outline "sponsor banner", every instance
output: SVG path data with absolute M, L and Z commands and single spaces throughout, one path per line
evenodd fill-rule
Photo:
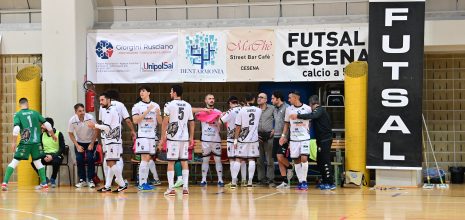
M 289 30 L 283 29 L 279 29 L 275 30 L 277 43 L 275 60 L 276 62 L 276 77 L 275 81 L 344 81 L 344 69 L 346 65 L 354 61 L 366 61 L 368 55 L 367 51 L 368 45 L 368 31 L 367 27 L 341 27 L 328 29 L 324 28 L 300 29 L 293 29 Z
M 422 168 L 422 94 L 423 72 L 424 38 L 425 2 L 416 0 L 412 1 L 406 0 L 385 2 L 377 0 L 369 2 L 369 27 L 370 31 L 369 46 L 368 101 L 367 148 L 367 168 L 380 169 L 405 169 L 418 170 Z
M 177 75 L 178 34 L 175 32 L 171 33 L 168 32 L 164 33 L 88 33 L 87 40 L 87 79 L 95 83 L 139 83 L 162 82 L 179 82 Z
M 179 39 L 180 50 L 179 51 L 179 65 L 178 75 L 182 81 L 189 82 L 226 82 L 226 55 L 225 44 L 226 46 L 225 33 L 222 31 L 205 31 L 201 32 L 191 31 L 181 31 Z
M 275 38 L 274 31 L 270 29 L 260 29 L 258 30 L 232 30 L 227 33 L 226 55 L 228 78 L 227 76 L 227 81 L 273 81 L 275 73 L 274 58 Z

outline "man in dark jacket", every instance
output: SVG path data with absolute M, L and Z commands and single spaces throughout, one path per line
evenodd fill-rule
M 42 132 L 42 147 L 44 151 L 45 156 L 41 159 L 42 165 L 52 165 L 53 169 L 52 174 L 50 178 L 50 184 L 52 188 L 56 187 L 56 182 L 57 176 L 59 172 L 60 165 L 63 159 L 63 152 L 65 148 L 65 143 L 64 138 L 62 133 L 54 128 L 54 122 L 52 118 L 45 118 L 46 121 L 49 122 L 53 129 L 53 131 L 58 139 L 58 141 L 54 141 L 50 135 L 46 132 Z M 37 170 L 34 164 L 35 163 L 31 163 L 36 172 Z
M 322 190 L 332 190 L 336 189 L 332 176 L 331 165 L 330 153 L 332 142 L 332 136 L 331 121 L 329 115 L 325 109 L 325 108 L 320 106 L 319 98 L 316 94 L 310 97 L 310 105 L 312 109 L 312 112 L 308 114 L 298 114 L 290 115 L 290 119 L 311 119 L 315 130 L 315 137 L 317 144 L 318 148 L 317 155 L 317 165 L 319 169 L 322 176 L 322 183 L 318 186 Z

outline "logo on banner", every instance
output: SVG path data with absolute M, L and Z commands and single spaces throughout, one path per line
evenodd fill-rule
M 101 59 L 109 59 L 112 55 L 114 51 L 113 49 L 113 45 L 109 41 L 105 40 L 100 40 L 102 41 L 97 42 L 96 47 L 96 52 L 97 56 Z
M 191 64 L 196 65 L 200 65 L 200 68 L 203 69 L 209 65 L 215 65 L 215 60 L 218 49 L 218 39 L 215 35 L 211 34 L 204 34 L 198 33 L 191 37 L 186 35 L 186 52 L 187 58 Z
M 175 67 L 174 66 L 173 62 L 165 62 L 167 61 L 159 63 L 154 63 L 144 62 L 141 68 L 143 72 L 147 72 L 164 71 L 171 70 Z

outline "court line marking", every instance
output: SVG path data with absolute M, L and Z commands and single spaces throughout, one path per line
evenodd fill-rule
M 58 220 L 58 219 L 51 216 L 49 216 L 38 213 L 31 212 L 19 210 L 11 209 L 0 208 L 0 210 L 4 210 L 9 211 L 17 212 L 30 214 L 43 217 L 54 220 Z
M 283 194 L 280 192 L 276 192 L 274 193 L 273 193 L 262 196 L 256 198 L 253 200 L 256 200 L 268 197 L 273 196 L 277 194 Z

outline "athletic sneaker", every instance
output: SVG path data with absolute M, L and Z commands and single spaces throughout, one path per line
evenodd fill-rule
M 303 181 L 301 185 L 301 190 L 307 191 L 308 189 L 308 185 L 306 181 Z
M 111 192 L 111 188 L 110 187 L 106 188 L 108 187 L 103 187 L 99 189 L 98 188 L 97 192 Z
M 166 196 L 175 196 L 176 195 L 176 191 L 173 189 L 167 189 L 167 191 L 163 194 Z
M 247 189 L 253 189 L 253 185 L 251 184 L 247 184 Z
M 247 185 L 247 180 L 242 180 L 241 183 L 241 187 L 246 187 Z
M 231 182 L 230 187 L 232 189 L 236 189 L 237 185 L 238 184 L 232 184 Z
M 87 182 L 86 182 L 81 179 L 80 182 L 75 185 L 75 187 L 79 188 L 86 187 L 88 186 Z
M 217 185 L 219 186 L 217 187 L 224 187 L 225 184 L 223 183 L 225 182 L 219 181 Z
M 56 180 L 51 178 L 50 181 L 50 185 L 53 189 L 54 188 L 58 185 L 56 185 Z
M 154 190 L 154 187 L 146 183 L 143 184 L 139 186 L 138 187 L 139 191 L 149 191 Z
M 207 186 L 207 182 L 206 181 L 202 181 L 200 184 L 201 187 L 203 187 Z
M 336 189 L 336 185 L 334 184 L 328 184 L 328 188 L 331 190 L 335 190 Z
M 337 187 L 333 184 L 321 184 L 320 186 L 320 190 L 335 190 L 336 188 Z
M 280 189 L 289 189 L 290 187 L 287 183 L 283 182 L 275 188 Z
M 91 180 L 88 185 L 90 189 L 91 188 L 95 188 L 95 183 Z
M 113 190 L 113 193 L 118 193 L 123 191 L 127 189 L 128 185 L 126 183 L 125 186 L 121 186 L 119 187 L 115 190 Z
M 8 191 L 8 188 L 7 183 L 2 183 L 2 186 L 1 184 L 2 191 Z
M 302 190 L 302 184 L 300 181 L 297 186 L 297 190 Z
M 48 184 L 45 182 L 35 187 L 36 190 L 48 190 L 49 188 Z
M 178 179 L 174 185 L 174 188 L 178 188 L 182 186 L 183 186 L 183 180 Z
M 189 190 L 186 188 L 184 188 L 183 191 L 183 195 L 185 196 L 189 195 Z
M 156 186 L 161 185 L 161 181 L 159 180 L 154 180 L 152 184 L 154 186 Z

